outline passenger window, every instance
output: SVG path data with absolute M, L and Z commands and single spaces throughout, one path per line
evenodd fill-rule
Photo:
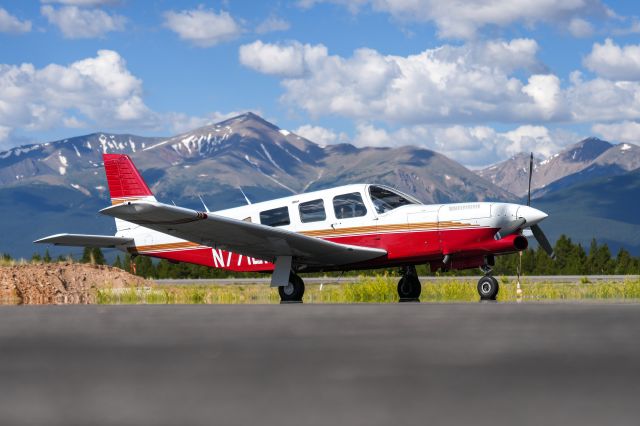
M 337 219 L 351 218 L 365 216 L 367 212 L 360 193 L 352 193 L 340 195 L 333 198 L 333 203 L 335 214 Z
M 323 221 L 326 219 L 326 214 L 324 206 L 324 201 L 321 199 L 311 201 L 302 203 L 299 204 L 299 210 L 301 222 L 305 223 Z
M 260 223 L 269 226 L 275 227 L 289 225 L 290 223 L 289 213 L 287 207 L 283 207 L 260 212 Z

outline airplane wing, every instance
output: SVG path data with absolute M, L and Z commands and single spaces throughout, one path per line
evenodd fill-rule
M 47 243 L 62 246 L 90 247 L 111 248 L 118 246 L 124 245 L 134 242 L 133 238 L 98 235 L 76 234 L 71 234 L 66 233 L 53 235 L 36 240 L 34 243 Z
M 335 243 L 282 229 L 202 212 L 157 202 L 143 201 L 135 201 L 107 207 L 101 213 L 121 219 L 161 232 L 201 244 L 272 262 L 281 256 L 291 256 L 295 264 L 320 265 L 338 265 L 356 263 L 386 255 L 386 250 Z

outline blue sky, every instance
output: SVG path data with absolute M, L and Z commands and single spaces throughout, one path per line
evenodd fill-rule
M 450 0 L 305 0 L 270 2 L 238 1 L 33 0 L 0 2 L 0 149 L 98 131 L 125 132 L 143 135 L 172 135 L 249 110 L 321 144 L 348 142 L 358 145 L 393 146 L 411 144 L 437 150 L 469 166 L 479 167 L 529 149 L 548 156 L 585 136 L 595 135 L 615 142 L 640 142 L 640 8 L 635 1 L 565 0 Z

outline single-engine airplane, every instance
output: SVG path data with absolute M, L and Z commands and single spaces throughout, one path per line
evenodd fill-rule
M 553 257 L 551 246 L 538 225 L 548 215 L 527 205 L 490 202 L 474 202 L 450 204 L 424 204 L 411 196 L 383 185 L 353 184 L 301 194 L 214 212 L 194 210 L 158 202 L 129 157 L 121 154 L 104 154 L 103 159 L 112 205 L 99 211 L 116 219 L 116 236 L 73 234 L 56 234 L 34 242 L 68 246 L 116 248 L 134 255 L 144 255 L 176 262 L 186 262 L 234 271 L 272 272 L 271 286 L 277 287 L 282 301 L 301 301 L 306 287 L 298 273 L 400 267 L 403 273 L 397 287 L 400 299 L 418 299 L 422 289 L 414 265 L 429 264 L 432 271 L 480 267 L 484 274 L 477 286 L 481 299 L 495 299 L 500 285 L 491 274 L 496 256 L 525 250 L 529 244 L 522 230 L 529 228 L 540 245 Z

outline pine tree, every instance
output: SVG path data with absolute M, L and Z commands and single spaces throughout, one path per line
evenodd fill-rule
M 93 263 L 100 265 L 105 265 L 106 261 L 102 252 L 100 248 L 96 247 L 91 250 L 91 252 L 93 260 L 92 264 Z
M 45 250 L 45 254 L 44 255 L 43 260 L 45 263 L 49 263 L 53 260 L 52 259 L 48 250 L 49 249 Z
M 121 260 L 119 255 L 117 255 L 115 260 L 112 266 L 116 268 L 123 269 Z
M 83 251 L 83 254 L 80 261 L 82 263 L 93 263 L 92 255 L 92 251 L 91 248 L 87 247 L 85 247 Z

